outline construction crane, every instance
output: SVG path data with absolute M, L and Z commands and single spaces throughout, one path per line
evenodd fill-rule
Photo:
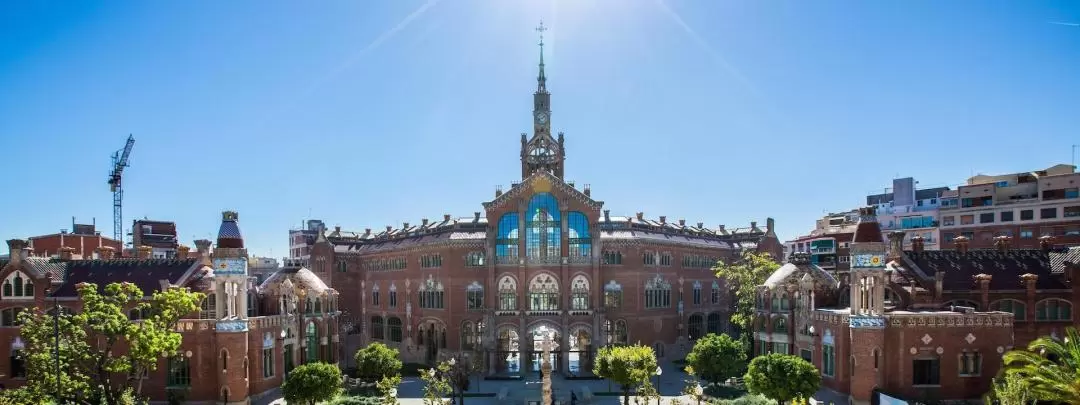
M 129 166 L 129 159 L 135 140 L 130 134 L 123 149 L 115 152 L 112 157 L 113 168 L 109 175 L 108 183 L 113 194 L 113 201 L 114 215 L 113 213 L 114 227 L 113 234 L 115 240 L 123 242 L 122 225 L 122 201 L 123 197 L 122 182 L 122 176 L 124 168 Z

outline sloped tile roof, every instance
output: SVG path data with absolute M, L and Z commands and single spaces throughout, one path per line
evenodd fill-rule
M 39 278 L 49 277 L 57 281 L 63 281 L 65 277 L 67 270 L 64 262 L 57 259 L 38 257 L 26 257 L 23 262 L 23 269 L 27 271 L 32 277 Z
M 1063 274 L 1066 269 L 1066 262 L 1077 264 L 1080 264 L 1080 247 L 1072 247 L 1064 250 L 1053 250 L 1048 253 L 1052 273 L 1059 274 Z
M 906 257 L 929 277 L 933 279 L 938 272 L 945 272 L 943 281 L 945 290 L 968 290 L 976 288 L 973 277 L 978 274 L 987 274 L 992 276 L 990 290 L 1021 290 L 1025 288 L 1020 279 L 1021 275 L 1029 273 L 1039 276 L 1036 285 L 1036 289 L 1068 289 L 1062 279 L 1051 271 L 1051 261 L 1048 253 L 1038 249 L 1014 249 L 1003 253 L 996 250 L 974 250 L 964 254 L 954 251 L 941 251 L 905 252 Z
M 116 282 L 129 282 L 133 283 L 148 295 L 160 289 L 160 280 L 167 280 L 171 283 L 177 283 L 182 276 L 199 263 L 199 259 L 125 259 L 106 260 L 75 260 L 66 262 L 67 274 L 65 281 L 51 296 L 72 297 L 77 296 L 76 285 L 84 282 L 95 283 L 101 290 L 108 284 Z

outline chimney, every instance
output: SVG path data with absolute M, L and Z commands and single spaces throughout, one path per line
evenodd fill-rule
M 480 218 L 481 214 L 480 212 L 474 212 L 474 221 L 472 222 L 478 222 Z
M 1040 248 L 1045 252 L 1047 252 L 1053 248 L 1054 237 L 1050 235 L 1045 235 L 1039 238 Z
M 942 303 L 943 287 L 943 283 L 945 275 L 945 270 L 940 270 L 935 272 L 934 276 L 935 282 L 934 301 L 937 305 Z
M 588 197 L 591 197 L 591 187 L 589 184 L 585 184 L 587 185 L 584 185 L 583 193 Z
M 205 266 L 211 264 L 210 255 L 211 241 L 206 239 L 200 239 L 194 241 L 198 255 L 198 257 Z
M 679 219 L 678 223 L 679 223 L 680 226 L 685 226 L 685 219 Z
M 636 214 L 636 218 L 639 220 L 643 220 L 643 212 L 637 212 Z
M 576 182 L 572 181 L 568 181 L 567 184 L 572 188 L 576 189 Z
M 755 221 L 751 221 L 751 229 L 756 229 L 757 227 L 757 222 Z
M 985 309 L 989 308 L 989 295 L 990 283 L 992 280 L 992 275 L 991 275 L 981 273 L 974 276 L 973 277 L 975 281 L 980 292 L 981 301 L 980 306 L 981 308 Z
M 75 250 L 74 248 L 66 246 L 60 248 L 60 252 L 59 255 L 61 260 L 68 261 L 73 260 L 73 254 Z
M 994 238 L 994 245 L 1000 253 L 1005 253 L 1009 251 L 1011 238 L 1005 235 L 1001 235 Z
M 429 219 L 425 218 L 423 218 L 422 221 L 422 225 L 423 227 L 427 227 L 429 223 Z
M 98 260 L 109 260 L 113 259 L 114 255 L 115 249 L 110 246 L 101 246 L 96 249 L 98 256 Z
M 137 259 L 148 259 L 152 258 L 152 254 L 153 250 L 151 246 L 142 245 L 137 248 Z
M 336 234 L 340 234 L 341 228 L 340 226 L 336 226 L 334 227 L 334 231 Z
M 659 218 L 661 224 L 666 224 L 666 216 L 661 215 Z
M 7 241 L 9 249 L 9 259 L 12 264 L 16 264 L 20 262 L 24 257 L 24 248 L 28 247 L 27 241 L 20 239 L 12 239 Z
M 719 231 L 724 232 L 726 231 L 725 226 L 724 224 L 720 224 L 719 227 Z
M 188 258 L 190 252 L 190 248 L 185 245 L 181 244 L 177 246 L 177 259 L 183 260 Z
M 444 222 L 449 222 L 451 219 L 451 215 L 449 214 L 444 214 Z
M 1035 309 L 1037 300 L 1036 291 L 1036 286 L 1039 276 L 1029 273 L 1019 276 L 1026 290 L 1026 309 L 1027 313 L 1026 319 L 1035 319 Z M 1035 322 L 1028 322 L 1028 327 L 1030 331 L 1035 327 Z
M 409 223 L 407 222 L 403 222 L 403 230 L 409 228 Z
M 607 209 L 603 210 L 603 211 L 605 222 L 610 222 L 610 210 Z
M 500 186 L 496 186 L 495 192 L 495 196 L 496 198 L 500 197 L 503 193 L 502 187 Z
M 393 229 L 391 225 L 387 225 L 386 228 L 386 233 L 390 233 Z
M 897 260 L 901 258 L 903 254 L 903 240 L 905 233 L 900 231 L 888 232 L 889 248 L 889 255 L 891 260 Z
M 924 249 L 924 240 L 922 236 L 916 235 L 911 238 L 912 251 L 916 253 L 921 253 Z
M 703 222 L 698 222 L 697 224 L 697 228 L 703 228 Z
M 775 234 L 775 221 L 773 218 L 769 217 L 766 222 L 766 231 L 771 234 Z
M 371 234 L 371 228 L 365 228 L 365 232 L 364 235 L 367 236 Z
M 954 238 L 954 242 L 956 246 L 956 251 L 962 255 L 968 254 L 969 239 L 962 235 Z

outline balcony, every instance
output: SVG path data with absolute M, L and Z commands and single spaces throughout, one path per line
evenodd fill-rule
M 826 247 L 810 247 L 810 253 L 815 254 L 836 254 L 836 248 L 832 246 Z

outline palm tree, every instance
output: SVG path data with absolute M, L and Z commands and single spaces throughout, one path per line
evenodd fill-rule
M 1005 354 L 1003 359 L 1007 373 L 1014 373 L 1022 378 L 1028 390 L 1029 399 L 1054 403 L 1080 404 L 1080 333 L 1074 327 L 1068 327 L 1063 340 L 1051 337 L 1041 337 L 1029 343 L 1026 350 L 1012 350 Z

